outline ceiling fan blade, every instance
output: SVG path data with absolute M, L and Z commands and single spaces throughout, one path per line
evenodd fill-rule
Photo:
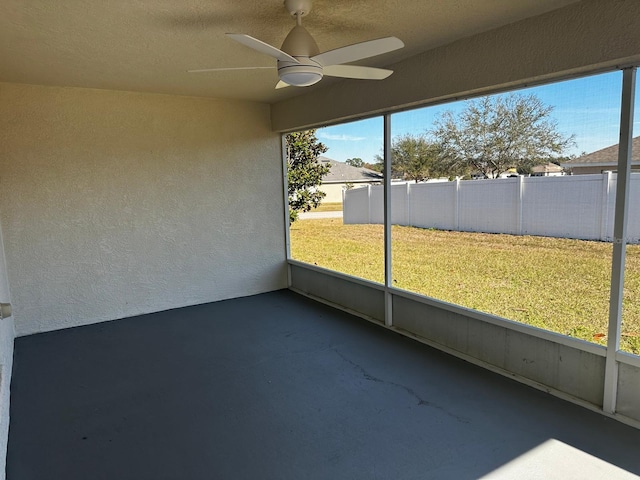
M 404 43 L 399 39 L 395 37 L 386 37 L 378 39 L 367 41 L 347 46 L 328 51 L 312 57 L 313 60 L 319 62 L 321 65 L 326 66 L 348 63 L 382 54 L 404 47 Z
M 378 80 L 384 79 L 390 76 L 393 72 L 392 70 L 370 67 L 350 65 L 331 65 L 323 68 L 323 72 L 325 76 L 357 79 Z
M 275 89 L 279 89 L 289 87 L 290 85 L 282 81 L 279 81 L 276 86 Z
M 248 35 L 242 34 L 227 33 L 226 35 L 236 41 L 261 53 L 266 54 L 279 60 L 288 61 L 299 63 L 294 57 L 262 41 Z
M 201 73 L 205 72 L 224 71 L 242 70 L 265 69 L 274 69 L 277 67 L 223 67 L 221 68 L 198 69 L 186 71 L 189 73 Z

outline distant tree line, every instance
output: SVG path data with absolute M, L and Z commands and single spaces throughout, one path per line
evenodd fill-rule
M 575 144 L 573 135 L 567 136 L 558 131 L 557 123 L 551 118 L 553 107 L 546 105 L 535 95 L 510 94 L 506 96 L 489 96 L 467 101 L 464 109 L 457 114 L 451 111 L 445 111 L 436 119 L 433 129 L 421 134 L 406 134 L 393 138 L 391 147 L 392 177 L 418 182 L 441 177 L 467 177 L 475 173 L 487 178 L 496 178 L 512 168 L 523 174 L 530 173 L 533 166 L 551 162 L 559 163 L 568 158 L 565 151 Z M 382 171 L 384 163 L 381 156 L 376 156 L 375 170 Z

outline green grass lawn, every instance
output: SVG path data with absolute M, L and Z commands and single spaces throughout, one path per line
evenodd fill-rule
M 395 226 L 392 231 L 393 243 L 393 282 L 397 287 L 513 320 L 601 344 L 606 344 L 612 247 L 611 243 L 542 237 L 454 232 Z M 383 229 L 381 225 L 343 225 L 341 219 L 300 220 L 291 225 L 291 250 L 292 258 L 381 283 L 384 277 L 383 244 Z M 640 246 L 634 245 L 627 248 L 622 338 L 622 349 L 640 355 Z

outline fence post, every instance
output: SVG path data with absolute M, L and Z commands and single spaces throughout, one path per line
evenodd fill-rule
M 516 235 L 522 235 L 523 225 L 523 202 L 524 176 L 520 175 L 517 178 L 517 200 L 516 209 L 517 207 L 516 216 Z
M 602 190 L 600 218 L 600 236 L 599 240 L 606 241 L 608 236 L 609 214 L 608 216 L 610 197 L 610 184 L 612 173 L 611 171 L 605 171 L 602 175 Z
M 371 186 L 369 183 L 367 186 L 367 223 L 371 225 Z
M 459 204 L 460 178 L 456 177 L 454 188 L 454 207 L 453 230 L 455 231 L 459 231 Z
M 412 226 L 413 224 L 411 218 L 411 207 L 410 205 L 411 185 L 408 181 L 406 184 L 406 190 L 405 194 L 406 200 L 405 206 L 406 205 L 405 211 L 406 209 L 406 223 L 404 223 L 408 226 Z

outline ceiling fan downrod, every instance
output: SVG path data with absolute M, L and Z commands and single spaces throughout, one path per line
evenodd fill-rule
M 303 17 L 309 14 L 311 10 L 312 4 L 312 0 L 284 0 L 284 5 L 288 12 L 297 19 L 297 22 L 300 22 L 299 18 Z

